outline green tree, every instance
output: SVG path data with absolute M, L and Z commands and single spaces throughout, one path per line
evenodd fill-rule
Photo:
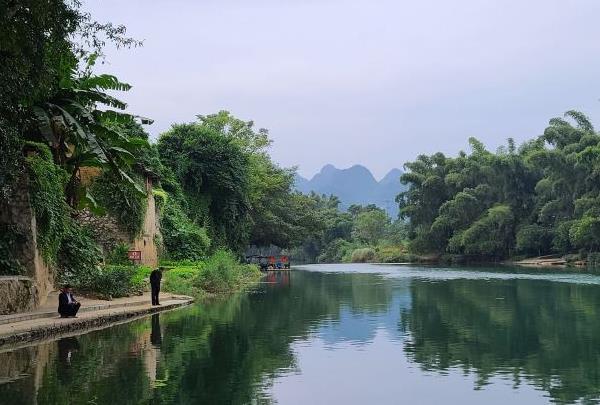
M 549 229 L 536 224 L 532 224 L 530 225 L 525 225 L 519 229 L 516 235 L 516 249 L 521 253 L 533 255 L 540 255 L 544 252 L 547 252 L 551 250 L 552 237 L 552 233 Z
M 352 236 L 359 241 L 372 245 L 376 244 L 383 238 L 390 223 L 390 219 L 384 211 L 380 209 L 372 210 L 359 213 L 355 220 L 352 232 Z
M 245 248 L 249 236 L 249 166 L 248 157 L 237 143 L 211 128 L 197 123 L 176 125 L 160 136 L 158 143 L 161 160 L 166 167 L 170 168 L 181 185 L 187 201 L 187 214 L 195 223 L 208 229 L 210 237 L 217 246 L 225 246 L 238 251 Z

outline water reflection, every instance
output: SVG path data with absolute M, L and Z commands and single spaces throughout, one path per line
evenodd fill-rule
M 465 271 L 473 277 L 440 277 L 445 270 L 421 269 L 423 275 L 407 277 L 393 270 L 371 266 L 360 271 L 311 271 L 273 272 L 253 291 L 103 330 L 0 354 L 0 403 L 21 404 L 93 403 L 97 404 L 180 403 L 297 403 L 310 400 L 314 403 L 359 403 L 438 402 L 456 396 L 463 403 L 488 403 L 505 401 L 508 392 L 514 392 L 518 403 L 548 402 L 546 396 L 557 402 L 593 401 L 600 397 L 600 321 L 597 313 L 600 302 L 599 286 L 520 277 L 482 278 L 475 270 Z
M 600 321 L 598 312 L 600 297 L 598 286 L 557 283 L 548 281 L 512 280 L 493 283 L 479 280 L 454 280 L 443 283 L 413 281 L 410 288 L 412 301 L 411 309 L 402 313 L 401 330 L 409 331 L 411 338 L 404 347 L 410 359 L 420 364 L 423 369 L 445 371 L 455 366 L 477 374 L 477 388 L 485 385 L 493 375 L 509 374 L 517 388 L 524 379 L 547 392 L 557 402 L 570 402 L 581 399 L 600 398 Z

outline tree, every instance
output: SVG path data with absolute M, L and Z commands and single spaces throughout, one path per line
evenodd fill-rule
M 385 211 L 379 209 L 375 210 L 371 210 L 359 213 L 356 218 L 353 229 L 352 234 L 353 237 L 360 241 L 371 245 L 375 245 L 382 239 L 386 232 L 387 227 L 390 223 L 390 220 Z
M 8 0 L 0 0 L 0 99 L 0 156 L 0 198 L 6 199 L 24 164 L 21 152 L 25 133 L 35 121 L 33 107 L 54 98 L 82 61 L 90 61 L 102 54 L 102 47 L 108 41 L 120 46 L 138 46 L 140 42 L 125 36 L 126 30 L 124 26 L 102 23 L 93 20 L 90 15 L 80 10 L 80 1 L 52 0 L 41 1 L 27 0 L 20 1 Z
M 516 235 L 516 249 L 521 253 L 540 256 L 543 252 L 550 252 L 552 240 L 552 234 L 550 230 L 537 224 L 533 224 L 529 225 L 526 225 L 520 228 Z
M 187 201 L 187 213 L 196 224 L 207 228 L 215 246 L 226 246 L 237 251 L 244 249 L 248 241 L 249 233 L 249 166 L 248 157 L 237 143 L 230 138 L 225 137 L 214 129 L 196 123 L 175 125 L 168 131 L 160 136 L 158 143 L 161 160 L 166 167 L 170 168 L 181 185 Z
M 95 76 L 87 75 L 79 78 L 71 76 L 63 80 L 57 93 L 48 100 L 38 104 L 33 107 L 37 120 L 37 129 L 45 141 L 52 147 L 56 162 L 69 173 L 69 180 L 66 187 L 67 202 L 75 208 L 80 201 L 80 196 L 90 196 L 81 190 L 78 176 L 80 167 L 98 167 L 114 173 L 115 179 L 130 183 L 141 195 L 145 194 L 145 190 L 131 178 L 126 169 L 135 162 L 135 156 L 141 147 L 148 147 L 147 141 L 141 138 L 128 138 L 116 124 L 128 124 L 137 118 L 122 111 L 128 106 L 121 101 L 107 94 L 108 90 L 129 90 L 131 85 L 120 82 L 115 76 L 105 75 Z M 98 103 L 117 110 L 99 109 Z M 141 118 L 145 123 L 151 120 Z

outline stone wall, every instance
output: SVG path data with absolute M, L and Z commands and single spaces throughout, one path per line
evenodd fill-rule
M 37 307 L 40 300 L 37 287 L 34 279 L 30 277 L 14 276 L 0 276 L 0 315 L 5 315 L 32 310 Z
M 0 314 L 6 314 L 30 311 L 45 303 L 48 295 L 54 288 L 54 270 L 45 263 L 37 246 L 37 228 L 36 219 L 30 203 L 28 188 L 28 178 L 24 174 L 15 188 L 14 193 L 6 200 L 10 203 L 0 201 L 0 231 L 10 229 L 10 232 L 16 231 L 21 237 L 19 242 L 15 247 L 14 255 L 18 260 L 23 270 L 19 277 L 0 277 Z M 133 240 L 119 225 L 111 216 L 95 216 L 85 210 L 78 214 L 78 221 L 90 225 L 94 231 L 97 240 L 105 252 L 109 252 L 119 243 L 127 244 L 132 250 L 140 250 L 142 254 L 141 264 L 152 266 L 158 265 L 158 249 L 155 241 L 160 238 L 159 219 L 157 214 L 155 201 L 152 191 L 152 182 L 149 178 L 146 185 L 148 205 L 141 234 Z M 86 173 L 91 177 L 94 173 Z
M 158 262 L 158 248 L 156 245 L 156 239 L 160 238 L 159 221 L 155 199 L 152 192 L 152 183 L 151 179 L 147 179 L 146 183 L 147 197 L 147 205 L 141 233 L 133 239 L 129 235 L 111 215 L 97 216 L 87 210 L 83 210 L 78 213 L 77 221 L 90 226 L 94 233 L 94 238 L 100 245 L 105 253 L 112 251 L 118 244 L 125 244 L 129 246 L 131 250 L 139 250 L 142 254 L 142 259 L 140 264 L 151 266 L 157 266 Z
M 105 253 L 112 251 L 119 243 L 130 244 L 130 238 L 128 234 L 118 223 L 114 218 L 108 215 L 101 216 L 92 214 L 88 209 L 83 209 L 85 210 L 78 211 L 76 217 L 77 222 L 83 225 L 89 226 L 93 233 L 93 238 L 100 246 Z
M 13 228 L 21 237 L 21 241 L 15 246 L 14 257 L 17 258 L 23 269 L 22 277 L 0 277 L 0 314 L 28 311 L 45 303 L 47 295 L 53 289 L 54 279 L 54 272 L 44 261 L 37 246 L 37 228 L 36 219 L 29 200 L 28 179 L 25 174 L 17 184 L 12 195 L 6 200 L 11 203 L 0 203 L 0 226 Z

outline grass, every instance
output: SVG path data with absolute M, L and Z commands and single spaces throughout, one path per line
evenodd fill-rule
M 260 272 L 256 265 L 241 264 L 230 251 L 219 250 L 210 257 L 204 261 L 194 262 L 170 262 L 168 266 L 174 266 L 165 272 L 163 287 L 165 291 L 194 296 L 206 294 L 220 294 L 236 291 L 257 280 L 260 276 Z
M 202 291 L 195 285 L 195 280 L 198 278 L 202 271 L 200 262 L 196 265 L 179 265 L 176 263 L 172 263 L 174 268 L 167 270 L 164 275 L 164 281 L 162 286 L 165 291 L 192 296 L 201 295 Z

